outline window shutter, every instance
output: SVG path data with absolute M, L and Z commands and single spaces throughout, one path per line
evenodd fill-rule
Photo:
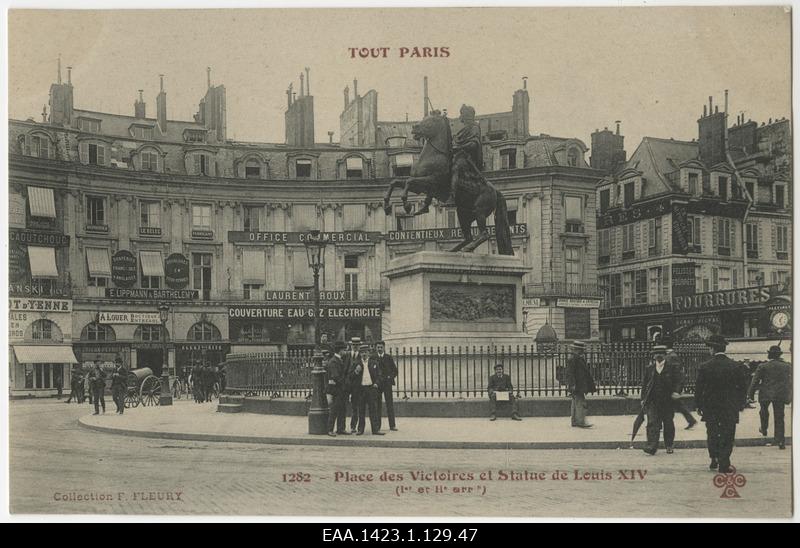
M 24 150 L 23 151 L 24 155 L 29 156 L 31 155 L 31 145 L 30 147 L 31 136 L 27 135 L 22 138 L 23 146 Z
M 194 170 L 194 174 L 199 175 L 201 172 L 201 154 L 197 153 L 196 152 L 193 156 Z
M 670 290 L 670 265 L 665 265 L 662 269 L 662 302 L 669 302 Z
M 716 292 L 719 288 L 719 283 L 718 268 L 714 267 L 712 267 L 712 290 Z
M 732 281 L 733 287 L 734 289 L 738 288 L 738 269 L 734 267 L 732 270 Z
M 611 262 L 615 262 L 619 260 L 617 256 L 618 244 L 619 230 L 617 226 L 613 228 L 609 229 L 610 243 L 610 250 Z
M 97 145 L 97 159 L 98 165 L 105 165 L 105 146 L 101 145 Z
M 777 228 L 775 224 L 771 224 L 772 242 L 772 248 L 774 253 L 778 248 L 777 245 L 778 244 L 777 235 Z
M 88 164 L 89 160 L 88 149 L 88 142 L 80 142 L 79 148 L 80 162 L 83 164 Z
M 718 247 L 719 241 L 719 226 L 721 219 L 719 218 L 712 218 L 712 248 L 715 254 Z
M 732 221 L 730 223 L 730 244 L 731 256 L 735 255 L 736 251 L 736 223 Z
M 656 227 L 654 218 L 647 221 L 647 235 L 648 247 L 654 247 L 656 242 L 656 235 L 655 231 Z

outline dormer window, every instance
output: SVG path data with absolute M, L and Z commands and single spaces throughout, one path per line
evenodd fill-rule
M 630 207 L 633 203 L 635 199 L 635 182 L 631 181 L 623 185 L 624 201 L 624 207 Z
M 153 151 L 145 151 L 140 154 L 141 166 L 142 171 L 158 171 L 158 156 L 157 152 Z
M 363 178 L 363 162 L 362 158 L 358 157 L 350 157 L 346 159 L 346 179 L 359 179 Z
M 49 139 L 42 135 L 32 135 L 30 138 L 30 155 L 35 157 L 44 158 L 49 158 Z
M 394 176 L 410 176 L 413 163 L 413 155 L 408 153 L 395 156 L 393 171 Z
M 570 148 L 568 152 L 567 159 L 568 165 L 571 167 L 578 167 L 578 159 L 579 157 L 578 150 L 574 148 Z
M 79 130 L 83 132 L 94 133 L 100 133 L 100 120 L 91 119 L 85 118 L 78 118 L 78 126 Z
M 501 169 L 516 169 L 516 149 L 510 149 L 500 150 Z
M 137 126 L 133 126 L 131 129 L 133 137 L 138 139 L 147 140 L 153 140 L 153 127 Z
M 699 195 L 699 177 L 697 173 L 688 173 L 688 193 L 693 196 Z
M 721 199 L 727 202 L 728 198 L 728 177 L 719 176 L 718 179 L 718 194 Z
M 296 177 L 301 178 L 311 178 L 311 173 L 312 161 L 308 159 L 298 159 L 295 164 L 296 172 Z

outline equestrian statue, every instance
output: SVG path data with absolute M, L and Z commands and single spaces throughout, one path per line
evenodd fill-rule
M 471 106 L 463 105 L 460 110 L 460 120 L 464 125 L 453 140 L 448 119 L 436 110 L 411 128 L 415 139 L 425 141 L 418 160 L 413 165 L 410 177 L 397 178 L 391 182 L 384 197 L 384 211 L 389 216 L 392 212 L 390 200 L 394 188 L 404 188 L 401 197 L 405 212 L 411 214 L 412 207 L 408 200 L 408 193 L 425 194 L 424 204 L 414 215 L 427 213 L 434 197 L 444 205 L 455 205 L 459 222 L 463 235 L 463 240 L 449 251 L 473 251 L 490 237 L 486 222 L 489 215 L 494 213 L 498 253 L 502 255 L 514 255 L 508 221 L 506 201 L 500 192 L 480 173 L 483 165 L 480 125 L 475 121 L 475 111 Z M 471 228 L 473 221 L 477 222 L 479 233 L 473 240 Z

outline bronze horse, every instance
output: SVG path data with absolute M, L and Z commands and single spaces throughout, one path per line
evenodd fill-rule
M 472 162 L 453 162 L 452 137 L 448 118 L 434 112 L 412 127 L 412 133 L 415 139 L 424 139 L 424 144 L 418 160 L 413 165 L 410 177 L 395 179 L 391 182 L 384 197 L 384 210 L 387 215 L 391 214 L 390 198 L 395 188 L 403 188 L 402 200 L 405 211 L 410 214 L 412 205 L 408 203 L 408 193 L 425 194 L 445 204 L 450 198 L 451 182 L 455 192 L 454 201 L 464 240 L 449 251 L 472 251 L 490 238 L 486 223 L 488 215 L 494 213 L 498 253 L 502 255 L 514 255 L 507 215 L 506 201 L 502 195 L 490 182 L 486 180 Z M 473 221 L 477 222 L 479 233 L 476 239 L 472 239 L 471 228 Z M 414 215 L 428 212 L 427 205 Z M 455 155 L 464 153 L 456 150 Z

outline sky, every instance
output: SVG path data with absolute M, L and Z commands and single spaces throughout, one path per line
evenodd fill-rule
M 65 81 L 67 66 L 71 66 L 76 108 L 132 115 L 139 88 L 144 90 L 148 116 L 154 117 L 160 74 L 165 74 L 169 119 L 191 120 L 206 89 L 206 66 L 212 67 L 212 85 L 226 85 L 228 138 L 245 141 L 283 142 L 287 87 L 291 82 L 299 92 L 299 74 L 309 66 L 317 142 L 326 142 L 330 130 L 337 142 L 344 87 L 357 78 L 359 94 L 377 90 L 379 120 L 419 119 L 423 109 L 423 76 L 429 77 L 429 95 L 433 106 L 456 116 L 462 103 L 471 104 L 479 114 L 511 111 L 512 96 L 526 75 L 531 99 L 531 133 L 581 138 L 589 146 L 591 132 L 620 120 L 629 156 L 644 135 L 689 140 L 697 137 L 697 121 L 710 95 L 722 110 L 725 90 L 729 90 L 730 124 L 739 113 L 759 122 L 791 115 L 790 13 L 781 7 L 584 8 L 316 9 L 113 11 L 10 10 L 9 14 L 9 116 L 15 119 L 40 118 L 51 84 L 56 81 L 59 54 Z M 447 58 L 400 58 L 401 47 L 448 47 Z M 386 58 L 351 58 L 350 47 L 390 48 Z

